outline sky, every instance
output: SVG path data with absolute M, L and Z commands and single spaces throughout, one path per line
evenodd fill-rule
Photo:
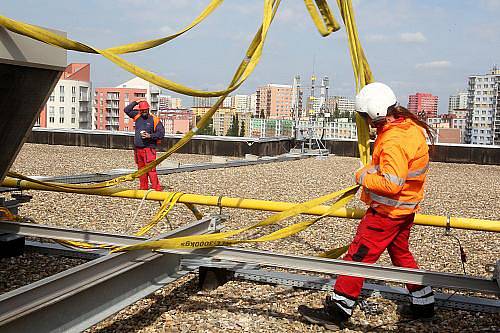
M 390 85 L 396 93 L 400 104 L 407 105 L 409 93 L 428 92 L 439 96 L 439 113 L 447 112 L 448 97 L 460 90 L 465 90 L 468 76 L 474 74 L 486 74 L 494 64 L 500 66 L 500 0 L 441 1 L 421 0 L 354 0 L 353 4 L 361 42 L 376 80 Z M 67 32 L 69 38 L 102 48 L 161 37 L 174 33 L 190 23 L 210 1 L 206 0 L 125 0 L 103 1 L 50 0 L 44 2 L 36 0 L 1 0 L 0 14 L 18 20 Z M 197 27 L 178 38 L 157 48 L 124 56 L 128 61 L 172 80 L 196 89 L 217 90 L 226 87 L 243 56 L 262 19 L 263 0 L 226 0 L 216 11 Z M 355 96 L 355 89 L 346 36 L 344 28 L 327 37 L 321 37 L 311 20 L 302 0 L 283 0 L 268 35 L 261 61 L 251 76 L 235 93 L 250 94 L 259 86 L 270 83 L 292 84 L 294 75 L 300 74 L 303 86 L 308 89 L 311 75 L 330 77 L 330 95 Z M 68 51 L 68 62 L 89 62 L 92 69 L 91 77 L 94 87 L 116 86 L 134 76 L 100 56 Z M 342 22 L 335 1 L 329 0 L 337 21 Z M 185 105 L 191 105 L 191 96 L 181 96 Z M 176 93 L 164 92 L 178 97 Z

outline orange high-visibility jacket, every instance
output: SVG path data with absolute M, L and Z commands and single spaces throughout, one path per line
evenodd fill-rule
M 364 187 L 360 199 L 380 213 L 395 218 L 410 214 L 418 210 L 418 205 L 423 198 L 424 186 L 429 162 L 428 145 L 422 128 L 409 119 L 399 120 L 389 123 L 379 130 L 375 143 L 372 160 L 370 164 L 359 170 L 356 174 L 356 182 Z

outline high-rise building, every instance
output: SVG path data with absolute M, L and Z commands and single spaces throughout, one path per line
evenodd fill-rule
M 90 64 L 84 63 L 70 63 L 67 67 L 51 94 L 47 103 L 43 108 L 37 121 L 34 126 L 50 128 L 69 128 L 92 129 L 92 120 L 91 93 L 92 87 L 90 79 Z
M 119 131 L 134 131 L 134 121 L 124 114 L 124 107 L 135 100 L 142 98 L 146 98 L 147 90 L 145 89 L 133 88 L 117 88 L 112 87 L 108 88 L 96 88 L 94 94 L 94 99 L 95 129 Z
M 354 100 L 347 97 L 341 96 L 334 96 L 333 98 L 336 104 L 336 107 L 340 113 L 347 113 L 351 114 L 355 112 L 355 102 Z
M 235 112 L 241 113 L 250 112 L 251 96 L 249 95 L 236 95 L 232 97 L 232 107 L 237 111 Z
M 210 107 L 215 104 L 215 103 L 217 99 L 213 97 L 201 97 L 193 96 L 193 101 L 192 106 L 196 108 L 205 108 Z
M 432 118 L 436 118 L 438 114 L 438 96 L 435 96 L 429 93 L 424 93 L 418 92 L 415 94 L 409 96 L 408 109 L 411 112 L 423 119 Z
M 256 108 L 257 102 L 257 93 L 254 93 L 250 95 L 250 110 L 249 110 L 252 115 L 257 116 L 257 106 Z
M 257 116 L 262 118 L 277 119 L 291 119 L 292 117 L 291 110 L 292 112 L 292 86 L 288 85 L 268 84 L 268 85 L 257 88 L 257 98 L 256 102 Z
M 181 109 L 182 107 L 182 102 L 181 98 L 176 98 L 168 95 L 164 95 L 160 94 L 158 98 L 158 105 L 159 111 L 164 111 L 170 109 Z
M 451 95 L 449 98 L 448 108 L 448 112 L 449 114 L 453 113 L 453 110 L 458 109 L 462 109 L 462 110 L 467 108 L 467 97 L 468 93 L 466 92 L 459 92 L 455 95 Z
M 468 103 L 467 107 L 468 111 L 466 126 L 465 142 L 472 144 L 484 144 L 488 145 L 495 144 L 500 144 L 500 69 L 493 67 L 489 73 L 481 75 L 471 75 L 468 79 Z

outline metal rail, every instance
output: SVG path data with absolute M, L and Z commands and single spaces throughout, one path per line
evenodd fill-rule
M 0 296 L 0 332 L 79 332 L 101 321 L 127 306 L 137 301 L 187 273 L 179 269 L 180 256 L 172 253 L 162 253 L 146 251 L 124 253 L 108 255 L 4 294 Z M 166 234 L 161 237 L 185 236 L 207 231 L 211 220 L 206 218 Z M 119 237 L 103 234 L 97 238 L 95 233 L 80 232 L 80 238 L 75 237 L 76 230 L 68 230 L 66 235 L 75 240 L 107 240 L 114 244 L 122 242 L 130 242 L 130 237 Z M 25 225 L 21 225 L 17 228 L 22 234 L 39 237 L 45 237 L 51 233 L 58 238 L 64 238 L 62 234 L 49 227 L 38 225 L 37 232 Z M 1 222 L 2 230 L 11 230 L 13 222 Z M 136 242 L 143 240 L 139 238 Z
M 262 269 L 260 269 L 260 265 L 243 265 L 239 263 L 224 261 L 214 261 L 209 258 L 204 258 L 200 260 L 186 259 L 181 259 L 180 264 L 181 270 L 194 271 L 201 267 L 223 268 L 233 273 L 232 277 L 238 280 L 250 281 L 269 284 L 288 286 L 305 289 L 330 291 L 336 279 Z M 435 292 L 436 305 L 439 307 L 487 313 L 500 313 L 500 302 L 495 299 L 476 297 L 466 295 L 450 294 Z M 32 252 L 76 258 L 81 258 L 91 260 L 104 255 L 97 253 L 84 253 L 73 249 L 69 249 L 58 244 L 27 241 L 27 250 Z M 388 286 L 383 284 L 367 283 L 365 281 L 361 296 L 381 296 L 387 299 L 406 302 L 408 301 L 408 291 L 404 288 Z
M 336 280 L 334 279 L 281 272 L 265 270 L 232 269 L 234 272 L 234 278 L 243 280 L 297 287 L 298 288 L 330 291 Z M 453 294 L 438 293 L 435 293 L 436 305 L 440 307 L 491 313 L 500 313 L 500 302 L 496 299 L 491 299 Z M 409 298 L 408 290 L 402 288 L 365 282 L 363 286 L 362 296 L 381 296 L 388 299 L 407 302 Z
M 456 289 L 462 289 L 500 294 L 500 289 L 496 281 L 482 278 L 448 273 L 435 272 L 397 267 L 388 267 L 372 264 L 367 264 L 356 262 L 328 259 L 316 257 L 291 255 L 231 247 L 217 247 L 213 248 L 191 250 L 181 250 L 175 249 L 158 251 L 164 253 L 172 253 L 180 255 L 195 257 L 209 257 L 217 259 L 242 262 L 314 272 L 329 274 L 342 274 L 379 280 L 428 285 L 438 287 Z M 41 234 L 45 235 L 44 226 L 36 225 L 31 225 L 29 236 L 42 237 L 35 229 L 43 230 Z M 57 236 L 64 240 L 64 229 L 60 229 Z M 85 232 L 81 232 L 81 240 L 85 241 L 88 237 Z M 19 229 L 27 235 L 26 225 L 21 225 Z M 77 231 L 70 230 L 69 235 L 76 238 Z M 102 240 L 106 237 L 113 238 L 111 234 L 102 233 Z M 6 222 L 0 222 L 0 231 L 4 230 Z M 116 244 L 121 241 L 117 238 L 112 244 Z
M 262 157 L 257 160 L 246 160 L 242 159 L 238 160 L 228 161 L 224 163 L 214 163 L 210 162 L 193 164 L 185 164 L 178 167 L 158 167 L 156 172 L 160 175 L 167 175 L 177 173 L 189 172 L 214 169 L 248 166 L 278 162 L 293 161 L 312 157 L 311 156 L 301 155 L 286 154 L 284 155 L 262 158 Z M 64 176 L 34 176 L 31 178 L 47 182 L 60 182 L 69 184 L 98 182 L 107 181 L 117 177 L 129 174 L 135 171 L 135 169 L 117 169 L 96 173 L 81 174 Z M 0 188 L 0 192 L 10 190 L 18 190 L 15 188 Z

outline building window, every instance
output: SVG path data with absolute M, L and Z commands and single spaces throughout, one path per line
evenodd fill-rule
M 60 102 L 64 102 L 64 97 L 62 94 L 60 97 Z
M 76 102 L 76 98 L 74 95 L 72 98 L 72 103 L 75 103 Z
M 54 117 L 49 117 L 49 123 L 54 123 L 55 120 Z
M 64 115 L 64 107 L 60 107 L 59 109 L 59 113 L 61 117 L 62 116 Z
M 71 114 L 74 116 L 76 114 L 76 110 L 75 107 L 72 107 L 71 110 Z
M 71 122 L 73 125 L 76 121 L 76 118 L 71 118 Z
M 73 95 L 76 94 L 76 87 L 74 86 L 72 86 L 72 93 Z
M 51 95 L 49 98 L 49 101 L 54 102 L 55 100 L 55 96 Z
M 64 117 L 60 117 L 59 119 L 59 123 L 61 124 L 64 123 Z

